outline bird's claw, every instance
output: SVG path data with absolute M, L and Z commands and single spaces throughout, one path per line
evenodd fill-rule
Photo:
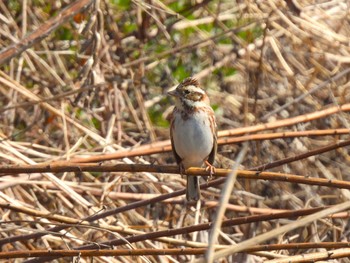
M 212 179 L 214 174 L 215 174 L 216 170 L 216 168 L 211 164 L 207 161 L 205 161 L 205 163 L 207 166 L 205 169 L 206 172 L 209 172 L 209 176 L 207 180 L 208 181 Z

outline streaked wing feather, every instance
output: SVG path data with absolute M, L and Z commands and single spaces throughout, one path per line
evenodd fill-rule
M 215 131 L 213 138 L 213 146 L 212 150 L 208 156 L 208 162 L 212 165 L 214 165 L 216 153 L 217 153 L 217 132 Z
M 216 153 L 217 153 L 217 128 L 215 120 L 215 118 L 213 110 L 211 110 L 210 118 L 211 122 L 214 125 L 211 125 L 211 129 L 213 134 L 213 147 L 208 157 L 207 161 L 212 165 L 214 165 Z
M 177 164 L 180 164 L 182 161 L 181 157 L 177 154 L 174 143 L 173 139 L 173 135 L 172 135 L 174 127 L 173 128 L 174 122 L 174 116 L 172 116 L 170 127 L 170 134 L 172 149 L 173 154 L 176 160 Z

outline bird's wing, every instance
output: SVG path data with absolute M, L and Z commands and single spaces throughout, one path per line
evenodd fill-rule
M 215 126 L 216 127 L 210 127 L 212 128 L 213 136 L 213 147 L 209 155 L 208 154 L 208 158 L 207 161 L 212 165 L 214 165 L 216 153 L 217 153 L 217 128 L 216 123 Z M 215 123 L 215 117 L 213 117 L 213 122 Z
M 178 165 L 179 164 L 182 162 L 182 158 L 177 154 L 174 143 L 173 138 L 174 122 L 174 118 L 173 113 L 171 117 L 170 132 L 170 136 L 172 148 L 172 151 Z

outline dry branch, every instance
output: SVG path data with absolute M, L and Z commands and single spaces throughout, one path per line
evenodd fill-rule
M 203 255 L 207 248 L 185 248 L 177 249 L 124 249 L 102 250 L 34 250 L 22 251 L 0 252 L 0 259 L 18 258 L 39 257 L 86 257 L 109 256 L 129 256 L 152 255 Z M 323 242 L 321 243 L 297 243 L 283 244 L 265 245 L 255 246 L 242 252 L 252 252 L 278 250 L 308 249 L 317 248 L 335 249 L 336 248 L 347 248 L 350 246 L 350 242 Z M 350 251 L 343 251 L 339 250 L 334 252 L 322 253 L 317 253 L 300 256 L 304 261 L 302 262 L 308 262 L 308 260 L 317 258 L 319 260 L 323 259 L 340 258 L 350 256 Z M 276 261 L 277 262 L 296 262 L 296 257 L 288 257 L 288 260 L 286 259 Z M 328 256 L 321 256 L 325 254 Z M 270 262 L 276 262 L 274 261 L 267 261 Z
M 185 248 L 181 249 L 138 249 L 134 250 L 130 249 L 124 249 L 102 250 L 38 250 L 22 251 L 4 252 L 0 252 L 0 259 L 20 258 L 39 257 L 46 257 L 54 259 L 60 257 L 87 257 L 108 256 L 112 257 L 119 256 L 130 256 L 153 255 L 199 255 L 204 253 L 205 249 L 201 248 Z
M 0 177 L 10 174 L 31 173 L 38 173 L 49 172 L 54 173 L 73 172 L 77 173 L 86 172 L 146 172 L 172 174 L 179 174 L 179 166 L 150 165 L 134 164 L 123 164 L 109 165 L 81 163 L 72 163 L 64 162 L 63 164 L 55 163 L 52 165 L 37 165 L 15 166 L 0 166 Z M 278 181 L 324 186 L 345 189 L 350 189 L 350 182 L 346 181 L 307 177 L 300 175 L 294 175 L 282 173 L 266 172 L 259 172 L 269 168 L 272 165 L 267 165 L 258 168 L 254 168 L 253 171 L 245 170 L 237 170 L 237 177 L 241 179 Z M 204 168 L 190 168 L 186 170 L 186 174 L 190 176 L 208 176 L 209 172 Z M 226 178 L 232 171 L 228 169 L 218 169 L 215 170 L 214 177 L 222 177 Z M 211 183 L 201 185 L 201 188 L 206 188 L 213 183 L 218 184 L 218 180 Z M 221 184 L 224 180 L 220 180 Z M 291 159 L 297 158 L 296 156 Z

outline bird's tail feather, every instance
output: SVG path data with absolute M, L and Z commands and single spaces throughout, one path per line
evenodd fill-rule
M 187 176 L 187 182 L 186 197 L 187 201 L 197 201 L 200 199 L 200 195 L 199 180 L 198 176 Z

